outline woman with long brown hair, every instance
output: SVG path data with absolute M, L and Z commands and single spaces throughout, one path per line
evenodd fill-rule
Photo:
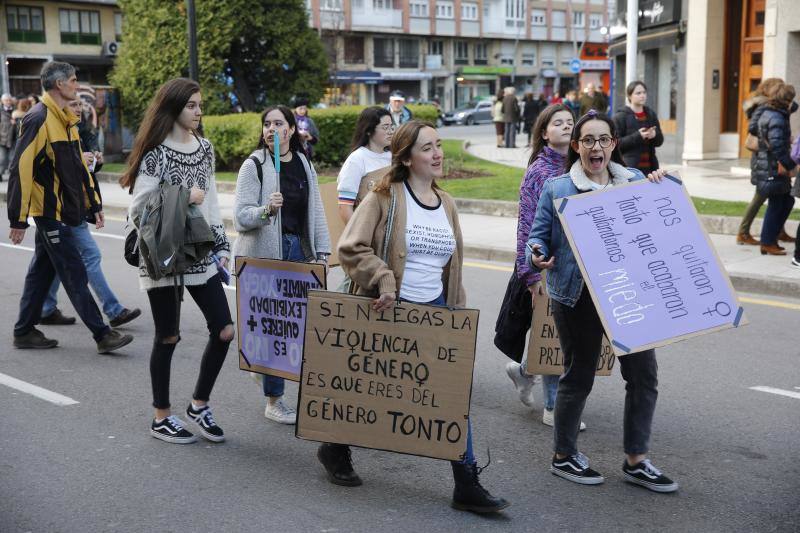
M 224 432 L 215 422 L 208 404 L 210 393 L 221 369 L 234 333 L 231 316 L 217 265 L 224 269 L 229 259 L 230 250 L 219 209 L 214 171 L 214 153 L 211 143 L 197 134 L 202 114 L 200 85 L 192 80 L 177 77 L 162 85 L 148 107 L 134 143 L 127 170 L 120 180 L 121 185 L 128 188 L 133 196 L 129 211 L 129 220 L 136 225 L 148 200 L 164 182 L 190 190 L 188 202 L 197 206 L 207 222 L 216 241 L 213 252 L 195 263 L 182 276 L 181 283 L 172 275 L 154 281 L 142 264 L 139 269 L 140 288 L 147 292 L 155 327 L 155 337 L 151 353 L 150 366 L 155 412 L 150 431 L 152 436 L 166 442 L 184 444 L 196 441 L 196 437 L 186 429 L 184 422 L 170 411 L 169 391 L 171 358 L 180 337 L 179 324 L 182 295 L 176 295 L 176 285 L 182 293 L 184 285 L 206 318 L 209 335 L 192 399 L 186 410 L 187 416 L 196 423 L 203 437 L 213 442 L 224 442 Z
M 466 301 L 462 280 L 462 257 L 463 245 L 459 222 L 454 200 L 437 186 L 435 179 L 442 176 L 443 154 L 440 137 L 433 125 L 419 120 L 411 120 L 399 128 L 392 138 L 392 169 L 363 201 L 352 217 L 339 241 L 338 253 L 343 269 L 356 285 L 356 294 L 373 297 L 373 308 L 377 311 L 391 309 L 397 300 L 440 306 L 463 307 Z M 498 512 L 509 505 L 506 500 L 494 497 L 479 484 L 479 472 L 473 452 L 471 427 L 468 432 L 466 449 L 462 460 L 451 462 L 455 483 L 452 506 L 457 509 L 483 513 Z M 320 446 L 317 456 L 326 469 L 331 483 L 347 486 L 361 485 L 361 479 L 353 470 L 349 446 L 325 443 Z M 388 239 L 384 239 L 391 210 L 393 219 Z M 425 238 L 418 238 L 421 231 Z

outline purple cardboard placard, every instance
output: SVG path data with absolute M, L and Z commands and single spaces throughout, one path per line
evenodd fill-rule
M 727 274 L 697 215 L 692 201 L 679 178 L 668 175 L 660 184 L 639 181 L 607 190 L 580 194 L 556 201 L 556 209 L 606 332 L 618 356 L 668 344 L 690 337 L 744 324 L 743 311 Z
M 326 288 L 325 266 L 321 264 L 304 263 L 242 257 L 236 257 L 237 320 L 240 369 L 258 373 L 278 376 L 299 382 L 303 351 L 308 290 Z

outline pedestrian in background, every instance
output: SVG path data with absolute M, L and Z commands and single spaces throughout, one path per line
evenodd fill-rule
M 518 101 L 516 97 L 514 87 L 506 87 L 504 91 L 503 104 L 502 110 L 503 114 L 504 130 L 504 144 L 506 148 L 516 148 L 516 142 L 517 124 L 520 118 L 520 109 Z
M 589 191 L 596 191 L 644 179 L 640 170 L 625 168 L 617 146 L 618 142 L 613 121 L 605 115 L 591 112 L 579 119 L 574 128 L 567 158 L 567 173 L 545 182 L 531 231 L 526 254 L 535 271 L 548 270 L 547 289 L 551 299 L 553 315 L 563 354 L 564 373 L 560 378 L 555 406 L 554 453 L 551 464 L 551 473 L 575 483 L 590 485 L 604 483 L 604 476 L 589 467 L 588 457 L 578 451 L 577 444 L 581 416 L 594 381 L 604 330 L 554 207 L 554 200 Z M 657 492 L 675 492 L 679 486 L 658 470 L 647 458 L 653 417 L 657 396 L 657 367 L 655 351 L 651 349 L 618 358 L 626 391 L 623 418 L 625 459 L 622 467 L 624 479 Z M 648 176 L 655 181 L 664 175 L 663 171 L 657 171 Z
M 191 401 L 185 411 L 205 439 L 216 443 L 225 441 L 224 432 L 215 420 L 208 402 L 212 390 L 225 359 L 234 334 L 233 323 L 218 268 L 223 269 L 227 266 L 230 250 L 219 207 L 216 184 L 213 145 L 206 139 L 198 136 L 202 111 L 201 87 L 196 81 L 178 77 L 163 84 L 149 104 L 133 145 L 128 166 L 119 183 L 133 194 L 128 218 L 135 223 L 139 220 L 152 194 L 157 194 L 162 181 L 188 190 L 188 203 L 196 206 L 209 226 L 215 241 L 214 250 L 177 277 L 170 274 L 158 280 L 150 278 L 142 262 L 139 271 L 139 286 L 147 293 L 155 328 L 155 334 L 150 357 L 150 371 L 155 412 L 150 427 L 151 436 L 169 443 L 186 444 L 197 440 L 178 416 L 172 415 L 169 395 L 171 360 L 177 344 L 181 338 L 180 321 L 184 286 L 205 317 L 209 336 L 200 363 L 200 369 Z
M 786 251 L 778 244 L 780 234 L 794 204 L 794 198 L 791 194 L 791 179 L 796 173 L 796 164 L 790 156 L 791 136 L 789 117 L 797 108 L 794 98 L 796 94 L 794 87 L 782 81 L 771 85 L 765 95 L 766 101 L 754 111 L 748 126 L 748 133 L 758 138 L 758 149 L 751 157 L 751 179 L 756 182 L 756 192 L 769 200 L 762 227 L 760 243 L 760 251 L 762 255 L 786 255 Z
M 330 238 L 315 169 L 304 153 L 298 126 L 290 109 L 284 106 L 270 106 L 261 115 L 262 130 L 257 148 L 243 164 L 237 177 L 234 207 L 234 223 L 238 236 L 234 245 L 234 256 L 263 258 L 290 261 L 326 263 L 331 251 Z M 265 418 L 283 424 L 296 424 L 296 410 L 284 402 L 285 379 L 277 376 L 253 374 L 261 384 L 266 403 L 264 414 Z M 279 140 L 280 175 L 276 175 L 274 145 L 276 135 Z
M 614 121 L 619 139 L 619 146 L 625 166 L 639 169 L 643 174 L 647 174 L 659 168 L 659 164 L 656 155 L 656 148 L 663 144 L 664 138 L 657 115 L 654 110 L 646 105 L 647 99 L 647 88 L 643 81 L 636 81 L 629 83 L 626 89 L 628 103 L 614 115 Z
M 604 113 L 607 108 L 607 100 L 603 94 L 597 90 L 594 83 L 588 83 L 580 100 L 580 117 L 581 117 L 593 109 L 599 113 Z
M 24 283 L 18 319 L 14 327 L 14 346 L 18 348 L 52 348 L 58 345 L 57 340 L 47 338 L 34 326 L 40 322 L 43 303 L 57 273 L 73 305 L 84 323 L 91 331 L 99 353 L 110 353 L 130 343 L 134 337 L 122 334 L 106 325 L 89 290 L 87 272 L 77 247 L 75 231 L 88 217 L 93 219 L 97 229 L 102 229 L 105 220 L 96 183 L 82 159 L 76 124 L 78 119 L 66 109 L 68 103 L 77 97 L 77 80 L 74 67 L 64 62 L 47 62 L 41 72 L 41 81 L 45 94 L 25 118 L 12 163 L 8 191 L 8 214 L 11 228 L 10 239 L 16 246 L 24 239 L 29 217 L 33 218 L 36 228 L 35 250 Z
M 16 122 L 13 116 L 14 109 L 12 96 L 5 92 L 0 98 L 0 182 L 4 179 L 6 172 L 10 167 L 14 148 L 17 136 L 17 131 Z
M 527 134 L 527 142 L 526 147 L 532 147 L 533 126 L 542 109 L 538 100 L 534 99 L 534 95 L 531 93 L 526 93 L 523 102 L 523 132 Z
M 466 300 L 462 279 L 463 243 L 454 199 L 437 186 L 435 179 L 442 177 L 443 155 L 439 136 L 433 124 L 413 120 L 399 128 L 392 138 L 392 169 L 356 210 L 340 239 L 338 250 L 343 269 L 356 285 L 358 294 L 375 298 L 372 305 L 377 312 L 391 309 L 397 300 L 441 306 L 464 307 Z M 451 506 L 457 509 L 483 513 L 497 512 L 510 505 L 504 499 L 495 497 L 479 484 L 479 470 L 473 452 L 471 426 L 468 426 L 467 443 L 463 461 L 451 461 L 455 485 Z M 325 468 L 332 483 L 347 486 L 356 486 L 362 483 L 360 477 L 354 472 L 349 447 L 345 445 L 323 443 L 318 450 L 318 458 Z M 421 228 L 432 229 L 421 242 L 410 240 Z
M 564 104 L 553 104 L 545 109 L 540 115 L 533 129 L 533 150 L 520 189 L 519 214 L 517 232 L 517 250 L 515 266 L 515 273 L 528 289 L 531 296 L 531 305 L 535 307 L 537 298 L 544 295 L 541 280 L 541 274 L 533 270 L 526 258 L 526 247 L 537 208 L 542 188 L 546 180 L 563 174 L 575 119 L 570 109 Z M 527 357 L 521 364 L 511 361 L 505 367 L 506 373 L 515 385 L 520 401 L 529 408 L 533 406 L 533 388 L 536 382 L 536 376 L 527 374 Z M 542 379 L 543 385 L 543 402 L 542 423 L 550 427 L 554 426 L 554 412 L 559 375 L 543 375 Z M 584 430 L 587 426 L 581 421 L 580 430 Z
M 578 99 L 578 94 L 577 90 L 573 89 L 566 93 L 566 96 L 563 102 L 573 114 L 576 121 L 580 116 L 580 103 Z
M 751 233 L 751 226 L 762 205 L 766 202 L 767 198 L 761 195 L 756 188 L 752 199 L 745 211 L 737 233 L 736 242 L 740 245 L 760 245 L 760 241 L 754 238 Z M 743 110 L 748 120 L 748 129 L 758 108 L 766 104 L 768 100 L 766 94 L 775 86 L 784 82 L 779 78 L 769 78 L 762 81 L 749 99 L 744 102 Z M 756 176 L 752 169 L 753 160 L 757 148 L 751 152 L 751 184 L 757 185 Z M 779 241 L 788 242 L 791 238 L 782 228 L 778 237 Z M 757 141 L 757 135 L 749 134 L 753 138 Z
M 308 107 L 309 101 L 307 97 L 301 96 L 295 98 L 293 103 L 294 109 L 294 117 L 297 128 L 298 134 L 301 140 L 304 153 L 309 162 L 313 160 L 314 146 L 319 140 L 319 131 L 315 123 L 312 118 L 308 116 Z
M 505 127 L 503 109 L 505 92 L 501 88 L 496 95 L 492 110 L 492 117 L 495 127 L 497 148 L 504 148 L 504 141 Z
M 395 91 L 390 94 L 389 103 L 385 108 L 390 111 L 395 127 L 397 127 L 413 119 L 413 114 L 408 107 L 405 106 L 405 96 L 403 92 L 399 91 Z
M 373 174 L 376 184 L 383 175 L 382 170 L 388 171 L 391 165 L 392 156 L 389 149 L 395 128 L 388 110 L 378 107 L 368 107 L 360 113 L 354 132 L 351 150 L 340 171 L 337 180 L 338 202 L 338 209 L 340 217 L 346 225 L 349 221 L 355 208 L 364 199 L 359 196 L 362 180 L 369 174 Z
M 118 299 L 109 286 L 101 267 L 101 252 L 89 229 L 88 222 L 84 220 L 74 228 L 74 241 L 85 266 L 89 284 L 102 305 L 103 312 L 109 318 L 109 322 L 112 327 L 118 327 L 128 323 L 140 316 L 141 312 L 139 308 L 129 309 L 121 305 Z M 42 308 L 40 324 L 45 325 L 70 325 L 76 322 L 75 317 L 65 316 L 57 307 L 57 294 L 60 284 L 60 280 L 57 274 L 51 285 Z M 102 208 L 102 199 L 95 174 L 102 166 L 102 160 L 97 158 L 97 152 L 88 151 L 82 143 L 83 153 L 83 159 L 95 181 Z M 82 103 L 80 99 L 69 101 L 68 108 L 82 121 Z M 92 216 L 91 223 L 97 223 Z

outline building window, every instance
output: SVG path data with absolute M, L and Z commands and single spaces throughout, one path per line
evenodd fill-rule
M 546 26 L 546 11 L 539 9 L 533 9 L 531 12 L 531 26 Z
M 505 55 L 501 56 L 500 61 L 501 65 L 514 65 L 514 57 L 511 55 Z
M 572 26 L 576 28 L 583 28 L 585 25 L 584 17 L 584 13 L 579 11 L 573 11 L 572 14 Z
M 64 44 L 77 44 L 100 45 L 101 43 L 99 12 L 95 11 L 76 10 L 68 9 L 59 9 L 60 21 L 61 42 Z
M 523 52 L 521 62 L 523 66 L 534 66 L 536 62 L 535 52 Z
M 322 44 L 329 62 L 330 63 L 338 68 L 338 64 L 339 58 L 338 59 L 337 41 L 336 36 L 332 35 L 322 35 L 321 40 Z
M 350 64 L 357 64 L 364 63 L 364 41 L 363 37 L 349 36 L 344 38 L 344 62 Z
M 373 0 L 373 10 L 389 10 L 393 8 L 392 0 Z
M 433 40 L 428 42 L 428 51 L 429 55 L 443 55 L 444 44 L 442 40 Z
M 436 18 L 445 19 L 454 19 L 454 5 L 452 1 L 448 0 L 445 1 L 441 0 L 437 0 L 436 5 Z
M 506 0 L 505 9 L 506 27 L 524 27 L 525 11 L 525 0 Z
M 115 41 L 122 41 L 122 33 L 123 15 L 119 12 L 114 12 Z
M 399 42 L 399 68 L 418 68 L 420 55 L 419 45 L 419 41 L 415 39 L 401 39 Z
M 478 21 L 478 5 L 474 3 L 461 3 L 461 19 L 467 21 Z
M 555 66 L 555 62 L 554 58 L 550 57 L 543 57 L 541 61 L 541 66 L 544 67 L 553 67 Z
M 468 43 L 465 41 L 454 41 L 454 63 L 460 65 L 465 65 L 469 63 L 468 48 Z
M 394 67 L 394 39 L 387 39 L 378 38 L 373 39 L 374 49 L 374 67 L 386 67 L 390 68 Z
M 474 65 L 488 65 L 487 44 L 478 42 L 474 46 Z
M 551 27 L 561 28 L 566 27 L 566 12 L 562 10 L 553 10 L 551 13 Z
M 592 13 L 594 14 L 590 14 L 589 23 L 590 21 L 590 29 L 597 29 L 601 27 L 602 23 L 602 14 L 596 13 Z
M 42 8 L 26 6 L 16 6 L 8 5 L 6 9 L 8 37 L 8 41 L 22 42 L 45 43 L 44 21 Z
M 342 11 L 342 0 L 320 0 L 320 10 L 325 11 Z
M 427 0 L 413 0 L 410 4 L 410 16 L 415 17 L 423 17 L 427 18 L 429 15 L 429 6 Z

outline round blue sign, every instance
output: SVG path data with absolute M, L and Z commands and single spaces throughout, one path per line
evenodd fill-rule
M 570 62 L 570 68 L 571 72 L 576 74 L 580 72 L 581 70 L 581 62 L 579 58 L 573 58 Z

